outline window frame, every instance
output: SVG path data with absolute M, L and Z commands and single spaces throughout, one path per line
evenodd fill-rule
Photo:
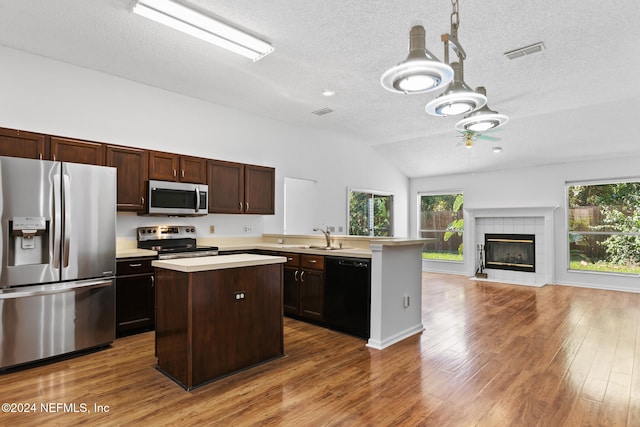
M 354 187 L 348 187 L 346 195 L 347 203 L 346 235 L 351 236 L 376 237 L 394 237 L 395 230 L 394 229 L 394 193 L 378 190 L 373 190 Z M 369 235 L 359 235 L 351 234 L 351 193 L 359 193 L 368 194 L 374 197 L 378 196 L 383 197 L 390 197 L 391 206 L 389 210 L 389 234 L 385 236 L 375 236 L 373 226 L 369 228 Z M 370 225 L 374 220 L 374 216 L 371 214 Z
M 601 274 L 604 275 L 615 275 L 629 277 L 637 276 L 639 273 L 610 271 L 591 269 L 580 269 L 572 268 L 571 251 L 571 235 L 581 235 L 600 236 L 604 235 L 611 236 L 615 235 L 626 236 L 640 236 L 640 230 L 633 232 L 607 231 L 574 231 L 570 229 L 570 187 L 581 186 L 593 186 L 614 184 L 635 183 L 640 184 L 640 176 L 636 177 L 629 177 L 593 180 L 585 180 L 565 181 L 565 213 L 564 217 L 566 234 L 565 235 L 566 253 L 565 251 L 566 267 L 567 271 L 571 273 Z
M 427 229 L 423 230 L 421 227 L 422 213 L 422 197 L 427 196 L 435 197 L 436 196 L 453 196 L 462 195 L 464 199 L 464 191 L 461 189 L 447 189 L 449 190 L 433 191 L 425 191 L 417 193 L 417 218 L 416 223 L 417 237 L 421 238 L 423 232 L 440 233 L 445 233 L 452 230 L 445 229 L 443 230 L 435 230 Z M 464 249 L 461 254 L 461 259 L 457 260 L 451 260 L 432 258 L 423 258 L 423 260 L 432 261 L 456 263 L 462 264 L 465 262 Z M 460 238 L 463 243 L 464 241 L 464 234 L 466 230 L 466 225 L 463 225 Z M 464 201 L 460 210 L 462 213 L 462 219 L 464 219 Z M 425 252 L 423 247 L 423 253 Z

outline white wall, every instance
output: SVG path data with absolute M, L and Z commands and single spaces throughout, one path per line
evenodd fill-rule
M 276 216 L 212 215 L 196 220 L 184 219 L 179 222 L 207 225 L 198 231 L 205 237 L 242 235 L 242 225 L 253 225 L 253 234 L 283 233 L 283 192 L 285 176 L 308 179 L 317 181 L 319 202 L 316 217 L 323 224 L 346 227 L 346 187 L 364 188 L 394 193 L 395 199 L 394 227 L 398 236 L 406 237 L 408 233 L 407 193 L 408 179 L 373 150 L 356 140 L 322 131 L 302 128 L 258 116 L 245 113 L 126 80 L 0 46 L 0 126 L 88 140 L 275 167 L 276 171 Z M 166 223 L 168 219 L 118 215 L 118 237 L 134 237 L 132 230 L 141 225 Z M 216 235 L 210 236 L 207 223 L 216 225 Z
M 640 278 L 634 276 L 568 271 L 568 256 L 565 183 L 573 181 L 609 179 L 632 177 L 640 178 L 640 156 L 628 156 L 615 159 L 604 159 L 597 161 L 587 161 L 539 167 L 503 170 L 494 172 L 443 176 L 432 178 L 418 178 L 410 180 L 410 234 L 417 237 L 418 229 L 418 209 L 417 196 L 419 192 L 435 192 L 443 190 L 460 189 L 464 192 L 465 209 L 507 208 L 518 207 L 549 207 L 558 206 L 554 213 L 554 251 L 555 257 L 554 274 L 556 283 L 561 284 L 640 292 Z M 465 273 L 464 265 L 460 264 L 426 262 L 422 265 L 426 270 L 443 271 L 461 274 Z M 465 248 L 464 258 L 475 257 L 474 248 Z

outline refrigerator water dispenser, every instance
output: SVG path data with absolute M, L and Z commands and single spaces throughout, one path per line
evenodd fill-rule
M 35 264 L 48 264 L 48 228 L 49 222 L 43 217 L 14 217 L 9 222 L 9 235 L 13 236 L 13 244 L 9 246 L 9 265 L 13 266 Z

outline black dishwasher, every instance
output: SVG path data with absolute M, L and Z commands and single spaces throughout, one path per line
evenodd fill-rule
M 370 259 L 336 257 L 327 257 L 325 259 L 325 321 L 328 327 L 336 330 L 367 339 L 370 337 L 370 296 L 371 292 L 370 283 Z

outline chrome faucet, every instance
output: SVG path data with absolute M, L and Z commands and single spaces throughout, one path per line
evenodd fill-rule
M 330 236 L 330 231 L 328 225 L 325 231 L 324 229 L 318 227 L 314 228 L 313 227 L 313 231 L 321 231 L 324 235 L 325 236 L 327 245 L 326 246 L 327 248 L 331 247 Z

